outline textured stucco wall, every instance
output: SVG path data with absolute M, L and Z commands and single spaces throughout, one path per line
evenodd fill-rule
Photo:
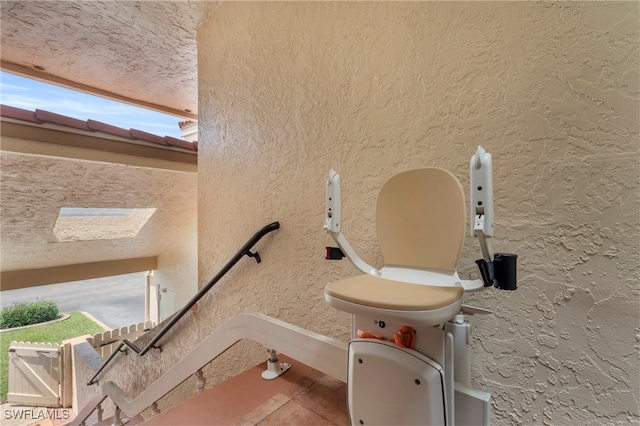
M 170 241 L 177 237 L 180 230 L 192 221 L 197 207 L 197 178 L 195 173 L 150 167 L 142 167 L 96 161 L 78 161 L 62 157 L 33 155 L 2 151 L 0 155 L 0 212 L 3 218 L 2 239 L 0 249 L 3 255 L 1 260 L 2 270 L 6 271 L 52 267 L 69 264 L 75 264 L 153 256 L 165 249 Z M 53 232 L 61 207 L 73 207 L 157 209 L 140 230 L 129 238 L 90 239 L 100 234 L 96 231 L 84 241 L 67 242 Z M 28 143 L 27 140 L 3 136 L 1 142 Z
M 342 174 L 344 233 L 366 262 L 381 265 L 374 233 L 374 204 L 378 189 L 393 174 L 413 167 L 437 166 L 449 169 L 468 187 L 468 161 L 479 143 L 494 155 L 496 232 L 495 250 L 519 253 L 520 290 L 508 293 L 491 290 L 469 298 L 469 303 L 494 310 L 494 316 L 475 317 L 473 385 L 493 392 L 495 424 L 594 424 L 639 422 L 638 318 L 639 210 L 639 74 L 638 3 L 572 3 L 474 2 L 258 3 L 228 2 L 200 28 L 198 36 L 199 95 L 198 251 L 199 287 L 208 281 L 258 228 L 277 219 L 283 227 L 258 243 L 262 264 L 244 258 L 188 316 L 163 347 L 162 357 L 154 352 L 144 363 L 131 357 L 107 373 L 133 395 L 227 319 L 240 312 L 258 311 L 324 334 L 346 340 L 349 329 L 348 316 L 325 305 L 322 294 L 326 282 L 358 273 L 347 261 L 324 261 L 324 247 L 332 242 L 323 231 L 324 184 L 329 167 Z M 245 343 L 208 369 L 208 386 L 265 357 L 261 348 Z M 468 273 L 479 256 L 474 239 L 467 238 L 459 269 Z M 161 403 L 161 409 L 193 394 L 190 382 Z M 130 367 L 143 376 L 126 373 Z
M 589 423 L 638 421 L 638 240 L 638 114 L 638 3 L 472 3 L 440 2 L 436 3 L 259 3 L 227 3 L 199 32 L 200 103 L 199 200 L 199 277 L 201 286 L 254 230 L 273 220 L 280 220 L 283 228 L 261 244 L 262 265 L 245 264 L 223 281 L 210 300 L 210 321 L 217 323 L 239 312 L 257 310 L 310 329 L 342 338 L 347 335 L 348 319 L 324 304 L 321 291 L 327 281 L 357 273 L 347 261 L 329 263 L 321 258 L 330 238 L 322 232 L 325 175 L 331 166 L 341 173 L 343 186 L 343 231 L 366 261 L 381 264 L 375 242 L 373 210 L 377 190 L 386 179 L 399 171 L 420 166 L 442 166 L 452 171 L 468 187 L 468 160 L 479 143 L 494 155 L 496 222 L 495 250 L 520 254 L 520 291 L 510 293 L 490 291 L 473 297 L 473 303 L 494 310 L 495 315 L 475 318 L 474 384 L 493 392 L 496 423 Z M 468 237 L 460 268 L 469 271 L 478 255 L 474 240 Z
M 192 222 L 181 230 L 178 235 L 158 257 L 158 267 L 151 279 L 152 295 L 151 318 L 157 318 L 157 310 L 156 287 L 166 288 L 171 292 L 171 296 L 167 298 L 166 293 L 161 293 L 161 312 L 168 312 L 167 316 L 162 316 L 161 321 L 182 307 L 194 296 L 198 289 L 197 266 L 197 217 Z

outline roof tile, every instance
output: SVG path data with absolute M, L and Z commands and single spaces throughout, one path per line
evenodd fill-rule
M 36 109 L 35 112 L 36 119 L 46 122 L 84 130 L 90 130 L 85 121 L 62 115 L 42 110 Z
M 136 129 L 130 129 L 130 133 L 133 138 L 145 141 L 162 145 L 168 146 L 168 145 L 164 137 L 162 137 Z
M 197 150 L 197 147 L 195 143 L 186 141 L 181 139 L 174 138 L 170 136 L 166 136 L 165 139 L 166 143 L 170 146 L 173 146 L 187 149 L 195 151 Z
M 10 106 L 4 105 L 0 105 L 0 116 L 21 120 L 40 124 L 42 121 L 38 120 L 34 112 Z
M 129 139 L 134 139 L 131 135 L 130 130 L 111 125 L 101 122 L 93 120 L 87 120 L 87 127 L 92 130 L 97 131 Z
M 135 129 L 126 129 L 101 122 L 93 120 L 89 120 L 85 121 L 62 115 L 42 110 L 36 109 L 35 112 L 15 107 L 4 105 L 0 105 L 0 116 L 40 124 L 45 122 L 88 131 L 104 133 L 132 140 L 136 139 L 161 145 L 177 147 L 193 151 L 197 151 L 197 142 L 190 142 L 168 136 L 164 137 L 158 136 L 150 133 Z

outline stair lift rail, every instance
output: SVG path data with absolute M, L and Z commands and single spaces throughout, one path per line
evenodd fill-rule
M 79 410 L 76 417 L 70 422 L 71 426 L 82 426 L 93 412 L 98 412 L 98 421 L 101 421 L 101 403 L 108 397 L 121 413 L 131 418 L 139 414 L 162 398 L 182 383 L 200 371 L 205 366 L 241 340 L 250 340 L 281 353 L 286 354 L 297 361 L 343 382 L 347 381 L 347 345 L 343 342 L 258 313 L 241 313 L 230 319 L 220 326 L 156 380 L 136 396 L 130 396 L 111 380 L 103 382 L 92 399 Z
M 215 276 L 165 324 L 161 330 L 141 349 L 127 339 L 122 340 L 118 346 L 101 366 L 87 384 L 90 385 L 97 383 L 97 378 L 104 369 L 121 350 L 125 346 L 130 349 L 139 356 L 144 356 L 151 348 L 161 349 L 156 345 L 160 340 L 210 289 L 241 259 L 246 255 L 255 258 L 256 262 L 260 263 L 261 259 L 257 251 L 251 253 L 251 249 L 265 236 L 269 233 L 280 228 L 279 222 L 274 222 L 265 226 L 255 233 Z

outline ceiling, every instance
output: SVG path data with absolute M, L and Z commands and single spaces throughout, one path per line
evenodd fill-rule
M 220 2 L 198 1 L 1 1 L 0 5 L 1 51 L 2 69 L 8 71 L 64 85 L 188 118 L 197 118 L 197 59 L 196 32 L 198 25 L 220 7 Z

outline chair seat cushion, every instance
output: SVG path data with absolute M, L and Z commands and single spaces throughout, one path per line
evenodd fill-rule
M 324 292 L 331 297 L 355 304 L 376 308 L 403 311 L 427 311 L 440 309 L 460 301 L 465 291 L 462 287 L 445 287 L 414 284 L 390 280 L 368 275 L 361 275 L 327 284 Z

